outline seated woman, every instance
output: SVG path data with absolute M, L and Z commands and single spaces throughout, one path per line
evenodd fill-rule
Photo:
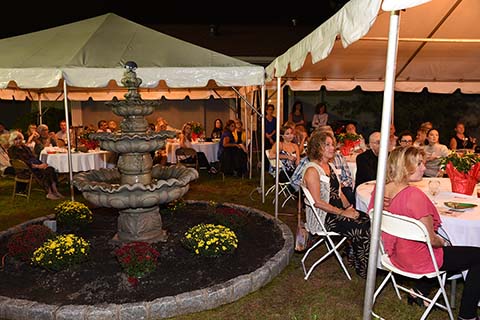
M 434 177 L 443 176 L 443 172 L 440 168 L 440 158 L 448 155 L 451 151 L 444 145 L 439 143 L 439 132 L 435 129 L 430 129 L 427 134 L 428 145 L 424 146 L 423 149 L 426 155 L 425 160 L 426 160 L 426 164 L 425 177 Z
M 57 190 L 58 178 L 55 169 L 40 161 L 33 153 L 29 147 L 24 144 L 24 138 L 23 134 L 17 131 L 11 132 L 9 140 L 10 146 L 8 150 L 8 154 L 11 159 L 18 159 L 24 161 L 31 169 L 34 174 L 42 184 L 47 193 L 47 198 L 53 200 L 59 199 L 65 197 Z
M 6 175 L 14 175 L 15 173 L 13 168 L 10 163 L 10 158 L 8 154 L 9 142 L 10 133 L 6 133 L 4 134 L 0 134 L 0 176 L 2 177 Z
M 449 242 L 437 234 L 438 230 L 442 223 L 441 218 L 436 208 L 428 197 L 419 189 L 415 186 L 411 186 L 410 183 L 420 181 L 425 171 L 424 160 L 425 155 L 423 150 L 410 146 L 404 148 L 400 147 L 393 150 L 388 157 L 385 191 L 384 196 L 384 209 L 396 214 L 416 219 L 423 223 L 428 231 L 434 254 L 440 270 L 456 272 L 468 270 L 464 285 L 458 319 L 477 319 L 477 307 L 480 297 L 480 247 L 450 246 Z M 421 242 L 402 239 L 383 233 L 382 237 L 385 250 L 391 261 L 397 268 L 409 272 L 426 273 L 434 271 L 427 245 Z M 427 296 L 431 288 L 431 281 L 420 279 L 414 289 Z M 374 206 L 375 193 L 372 193 L 369 210 Z M 421 302 L 410 296 L 409 303 L 424 304 Z
M 246 132 L 244 128 L 243 127 L 243 122 L 239 119 L 235 119 L 235 130 L 233 131 L 232 132 L 234 139 L 237 144 L 242 144 L 246 146 Z
M 322 214 L 325 215 L 325 226 L 327 230 L 336 232 L 347 237 L 351 247 L 348 251 L 348 260 L 360 277 L 366 278 L 367 274 L 369 248 L 370 240 L 370 222 L 369 218 L 365 213 L 357 211 L 343 194 L 341 185 L 331 162 L 335 155 L 335 138 L 330 132 L 314 132 L 310 138 L 307 149 L 310 161 L 306 166 L 303 176 L 303 182 L 312 195 L 315 201 L 315 207 L 319 208 Z M 307 207 L 306 215 L 307 225 L 311 231 L 318 227 L 318 223 Z
M 451 150 L 462 149 L 474 149 L 476 145 L 476 138 L 471 137 L 465 134 L 465 127 L 464 123 L 460 121 L 456 123 L 455 131 L 455 135 L 450 139 L 450 148 Z
M 214 127 L 211 134 L 211 138 L 214 139 L 220 139 L 223 132 L 223 123 L 221 119 L 217 118 L 214 122 Z
M 276 149 L 279 148 L 279 157 L 282 164 L 286 170 L 287 178 L 283 170 L 279 172 L 279 176 L 280 182 L 288 182 L 293 173 L 298 165 L 300 161 L 300 153 L 298 145 L 293 142 L 294 136 L 294 131 L 291 127 L 287 126 L 283 126 L 281 129 L 281 140 L 277 145 L 276 141 L 270 150 L 269 155 L 270 159 L 276 159 Z M 270 169 L 270 173 L 274 175 L 276 170 L 271 165 Z
M 192 148 L 192 125 L 190 122 L 186 122 L 188 123 L 185 123 L 182 129 L 182 133 L 180 134 L 179 143 L 181 148 Z M 211 166 L 211 165 L 203 152 L 197 152 L 198 163 L 200 167 L 205 167 L 207 168 L 209 173 L 213 174 L 217 173 L 215 167 Z
M 48 126 L 44 124 L 37 126 L 38 137 L 33 141 L 35 141 L 34 152 L 37 158 L 39 157 L 42 150 L 46 147 L 56 147 L 57 145 L 57 141 L 55 137 L 55 134 L 50 134 Z
M 220 139 L 218 155 L 222 169 L 223 173 L 226 175 L 233 175 L 242 176 L 247 173 L 247 152 L 246 147 L 242 144 L 236 144 L 232 133 L 235 128 L 235 122 L 232 120 L 228 120 L 226 124 L 225 128 Z

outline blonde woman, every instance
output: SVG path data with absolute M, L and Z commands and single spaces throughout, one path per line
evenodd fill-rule
M 300 151 L 298 145 L 292 142 L 295 136 L 295 131 L 289 126 L 284 125 L 281 129 L 281 140 L 278 144 L 275 142 L 270 150 L 269 155 L 269 159 L 276 159 L 276 153 L 277 147 L 279 150 L 279 158 L 283 165 L 290 178 L 298 165 L 300 161 Z M 287 182 L 289 177 L 285 177 L 285 174 L 282 170 L 279 174 L 281 182 Z M 270 173 L 275 175 L 275 168 L 270 167 Z
M 183 125 L 182 129 L 182 133 L 180 134 L 179 143 L 181 148 L 193 148 L 192 145 L 192 122 L 188 122 Z M 215 174 L 218 172 L 217 171 L 214 166 L 211 165 L 206 157 L 205 153 L 197 151 L 198 162 L 200 167 L 205 167 L 207 168 L 209 173 L 211 174 Z
M 384 196 L 384 209 L 396 214 L 416 219 L 423 223 L 428 231 L 434 254 L 440 270 L 456 272 L 468 270 L 461 301 L 458 319 L 477 319 L 477 306 L 480 296 L 480 247 L 450 246 L 449 242 L 437 234 L 438 230 L 442 223 L 441 218 L 435 206 L 423 192 L 415 186 L 409 184 L 422 180 L 425 169 L 424 161 L 425 155 L 424 151 L 414 146 L 396 148 L 390 153 L 387 164 L 387 175 Z M 434 271 L 427 245 L 422 242 L 408 240 L 399 238 L 383 233 L 382 238 L 385 251 L 389 256 L 392 263 L 398 268 L 407 272 L 420 273 L 428 273 Z M 419 291 L 424 295 L 428 295 L 432 282 L 420 279 L 416 284 L 414 290 Z M 415 303 L 423 306 L 423 301 L 409 296 L 409 304 Z M 375 194 L 373 191 L 368 210 L 373 209 Z

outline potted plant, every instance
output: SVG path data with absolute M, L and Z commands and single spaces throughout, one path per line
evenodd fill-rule
M 204 129 L 200 123 L 198 122 L 192 122 L 191 126 L 192 130 L 192 139 L 193 141 L 197 141 L 204 133 Z
M 460 153 L 452 151 L 449 155 L 440 159 L 440 166 L 447 174 L 451 182 L 453 192 L 472 195 L 477 182 L 480 169 L 480 157 L 476 154 L 470 152 L 466 153 Z

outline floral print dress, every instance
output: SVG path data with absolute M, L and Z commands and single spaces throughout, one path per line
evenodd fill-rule
M 359 211 L 360 215 L 356 220 L 348 218 L 344 216 L 328 213 L 325 220 L 325 226 L 327 230 L 336 232 L 347 237 L 347 241 L 350 245 L 347 249 L 347 259 L 349 263 L 360 277 L 366 278 L 367 274 L 370 239 L 370 218 L 364 213 Z M 339 193 L 339 183 L 336 174 L 332 172 L 330 176 L 330 197 L 329 204 L 341 209 L 343 206 Z

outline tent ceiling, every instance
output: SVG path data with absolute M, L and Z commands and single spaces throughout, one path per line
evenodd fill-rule
M 300 42 L 270 64 L 267 68 L 267 78 L 280 77 L 289 79 L 289 84 L 293 90 L 319 90 L 323 85 L 329 90 L 351 90 L 357 86 L 367 91 L 382 91 L 384 87 L 384 79 L 389 21 L 389 12 L 379 11 L 381 0 L 351 0 L 342 10 Z M 450 93 L 458 89 L 465 93 L 480 93 L 480 28 L 475 27 L 480 19 L 480 0 L 435 0 L 428 3 L 402 11 L 400 17 L 400 40 L 398 49 L 396 82 L 395 87 L 396 91 L 418 92 L 426 88 L 431 92 L 440 93 Z M 403 41 L 410 38 L 455 39 L 468 39 L 470 42 L 454 41 L 456 42 Z M 328 39 L 341 33 L 342 44 L 338 38 L 328 43 Z M 329 51 L 324 51 L 333 44 L 333 49 L 327 58 Z M 362 4 L 367 9 L 355 12 Z M 360 40 L 352 43 L 357 36 Z M 353 17 L 349 22 L 344 20 Z M 360 30 L 362 34 L 353 32 Z M 371 29 L 367 28 L 373 23 Z
M 131 60 L 138 64 L 137 74 L 143 81 L 140 88 L 160 89 L 159 93 L 168 93 L 167 87 L 176 92 L 181 88 L 206 88 L 207 92 L 213 87 L 239 87 L 262 84 L 264 80 L 264 68 L 208 50 L 150 29 L 110 13 L 105 15 L 33 33 L 0 40 L 0 89 L 5 89 L 0 94 L 0 98 L 11 99 L 12 94 L 20 93 L 21 89 L 27 89 L 31 92 L 62 92 L 61 79 L 65 80 L 68 86 L 75 87 L 78 94 L 84 88 L 84 93 L 99 91 L 91 89 L 100 88 L 110 90 L 112 80 L 120 87 L 124 63 Z

